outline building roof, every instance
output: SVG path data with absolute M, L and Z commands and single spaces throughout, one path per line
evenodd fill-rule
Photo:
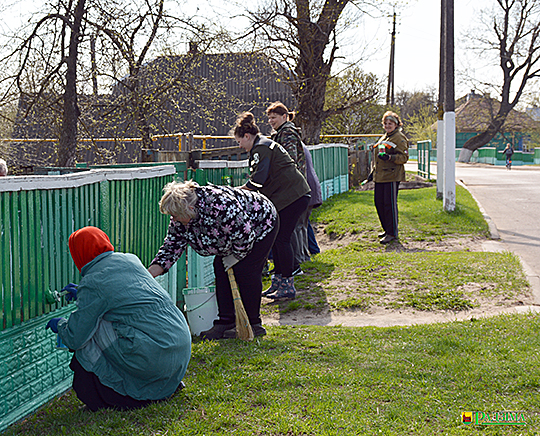
M 486 130 L 490 121 L 498 112 L 500 105 L 499 101 L 487 95 L 476 94 L 473 90 L 468 94 L 455 102 L 457 107 L 455 111 L 456 119 L 456 132 L 478 132 Z M 513 109 L 509 113 L 501 130 L 506 132 L 515 131 L 526 131 L 531 129 L 538 125 L 527 113 L 518 111 Z

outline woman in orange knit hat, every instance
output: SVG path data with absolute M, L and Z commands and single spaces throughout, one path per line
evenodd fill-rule
M 185 318 L 162 287 L 157 283 L 134 254 L 116 253 L 107 235 L 98 228 L 89 226 L 76 231 L 69 237 L 69 247 L 71 255 L 82 276 L 79 285 L 70 284 L 65 289 L 69 290 L 71 298 L 76 299 L 78 308 L 68 318 L 54 318 L 46 325 L 61 337 L 62 342 L 75 353 L 69 367 L 74 371 L 73 387 L 78 397 L 93 411 L 104 408 L 131 409 L 168 398 L 181 387 L 191 353 L 191 338 Z

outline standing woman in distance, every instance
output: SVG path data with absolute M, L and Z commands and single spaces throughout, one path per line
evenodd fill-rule
M 307 209 L 310 199 L 310 188 L 305 178 L 298 170 L 295 163 L 283 146 L 261 135 L 252 113 L 244 112 L 237 120 L 232 132 L 240 147 L 249 153 L 250 179 L 242 188 L 249 190 L 258 191 L 266 196 L 274 203 L 280 218 L 280 227 L 272 250 L 275 268 L 272 286 L 262 294 L 270 299 L 296 298 L 296 291 L 294 286 L 293 269 L 294 259 L 290 241 L 292 233 L 300 216 Z
M 289 112 L 288 108 L 282 103 L 278 101 L 271 104 L 266 110 L 268 121 L 273 130 L 271 137 L 272 140 L 282 145 L 289 154 L 299 170 L 305 176 L 306 174 L 306 159 L 300 133 L 293 122 L 295 116 L 295 112 Z
M 306 151 L 299 131 L 293 122 L 296 113 L 290 111 L 283 103 L 276 101 L 269 106 L 266 110 L 269 125 L 272 127 L 271 139 L 283 146 L 296 164 L 298 169 L 307 180 L 311 190 L 312 200 L 314 195 L 314 186 L 311 185 L 307 175 L 306 154 L 310 151 Z M 293 275 L 302 274 L 300 263 L 310 260 L 308 236 L 308 222 L 312 207 L 308 207 L 301 215 L 291 236 L 291 244 L 293 252 L 294 265 L 293 266 Z
M 408 140 L 402 132 L 402 123 L 397 114 L 388 110 L 382 117 L 382 123 L 385 133 L 374 146 L 375 151 L 373 180 L 375 184 L 374 193 L 374 200 L 376 208 L 383 230 L 379 235 L 381 244 L 386 244 L 398 238 L 398 215 L 397 198 L 400 181 L 405 181 L 405 170 L 404 165 L 408 160 Z

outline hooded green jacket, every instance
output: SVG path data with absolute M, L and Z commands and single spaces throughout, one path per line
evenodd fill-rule
M 58 324 L 58 332 L 63 342 L 76 353 L 77 359 L 85 370 L 96 374 L 101 383 L 121 394 L 140 400 L 158 400 L 167 398 L 175 392 L 185 374 L 191 354 L 191 336 L 185 318 L 162 287 L 158 284 L 135 255 L 109 251 L 99 255 L 81 269 L 82 279 L 79 284 L 77 294 L 77 310 L 72 313 L 68 320 L 62 319 Z

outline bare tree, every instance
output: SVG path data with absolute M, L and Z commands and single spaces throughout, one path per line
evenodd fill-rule
M 14 75 L 8 75 L 3 78 L 3 83 L 12 82 L 2 99 L 7 102 L 11 90 L 15 87 L 24 104 L 27 115 L 36 106 L 47 100 L 50 110 L 59 113 L 58 121 L 61 127 L 58 131 L 59 142 L 56 161 L 59 166 L 74 166 L 77 137 L 77 120 L 80 114 L 77 102 L 77 71 L 79 47 L 84 29 L 83 22 L 86 0 L 70 0 L 66 3 L 60 1 L 50 8 L 50 13 L 42 15 L 34 25 L 29 36 L 23 39 L 18 47 L 2 60 L 5 66 L 14 61 L 17 65 Z
M 109 45 L 108 53 L 114 53 L 113 58 L 121 67 L 114 72 L 111 64 L 108 71 L 113 82 L 113 99 L 110 107 L 109 120 L 121 120 L 125 128 L 132 124 L 136 126 L 136 134 L 142 138 L 143 148 L 153 149 L 152 135 L 159 131 L 166 130 L 163 120 L 174 100 L 175 93 L 182 89 L 185 104 L 193 108 L 192 101 L 197 100 L 203 103 L 209 98 L 216 107 L 215 99 L 218 95 L 226 99 L 222 92 L 201 79 L 192 75 L 192 66 L 198 63 L 201 55 L 200 49 L 206 49 L 222 37 L 220 29 L 216 28 L 211 32 L 192 18 L 168 14 L 164 7 L 164 0 L 147 1 L 133 9 L 133 2 L 123 2 L 119 0 L 97 0 L 93 11 L 95 18 L 91 23 L 99 35 L 104 35 L 109 42 L 101 40 L 104 46 Z M 175 32 L 191 36 L 192 41 L 191 50 L 188 55 L 178 56 L 175 51 L 167 50 L 165 55 L 157 50 L 156 46 L 167 45 L 168 40 Z
M 141 67 L 145 61 L 151 47 L 162 26 L 164 19 L 164 0 L 148 1 L 141 5 L 131 5 L 121 2 L 112 2 L 106 0 L 96 2 L 94 14 L 96 18 L 92 25 L 97 29 L 99 33 L 107 36 L 120 55 L 122 60 L 127 63 L 127 75 L 121 83 L 128 90 L 127 94 L 130 100 L 130 105 L 133 111 L 133 117 L 142 139 L 143 147 L 152 149 L 151 129 L 146 116 L 148 103 L 151 96 L 145 95 L 142 89 Z
M 349 108 L 362 103 L 373 96 L 364 96 L 359 100 L 349 99 L 345 106 L 325 109 L 325 94 L 327 82 L 331 77 L 331 70 L 337 57 L 339 25 L 347 6 L 358 8 L 368 2 L 344 0 L 270 0 L 257 10 L 246 14 L 252 23 L 251 30 L 245 37 L 249 37 L 255 46 L 271 54 L 284 68 L 281 72 L 284 79 L 290 86 L 297 102 L 297 119 L 302 129 L 304 140 L 308 144 L 319 143 L 322 122 L 330 116 L 344 111 Z
M 462 162 L 469 162 L 471 156 L 474 151 L 488 143 L 501 129 L 505 122 L 510 111 L 517 105 L 527 86 L 534 79 L 540 77 L 540 4 L 539 0 L 496 0 L 500 8 L 500 13 L 493 17 L 491 25 L 494 38 L 486 37 L 480 37 L 476 38 L 482 48 L 497 52 L 499 57 L 503 80 L 500 90 L 500 106 L 484 131 L 469 139 L 464 145 L 458 160 Z

